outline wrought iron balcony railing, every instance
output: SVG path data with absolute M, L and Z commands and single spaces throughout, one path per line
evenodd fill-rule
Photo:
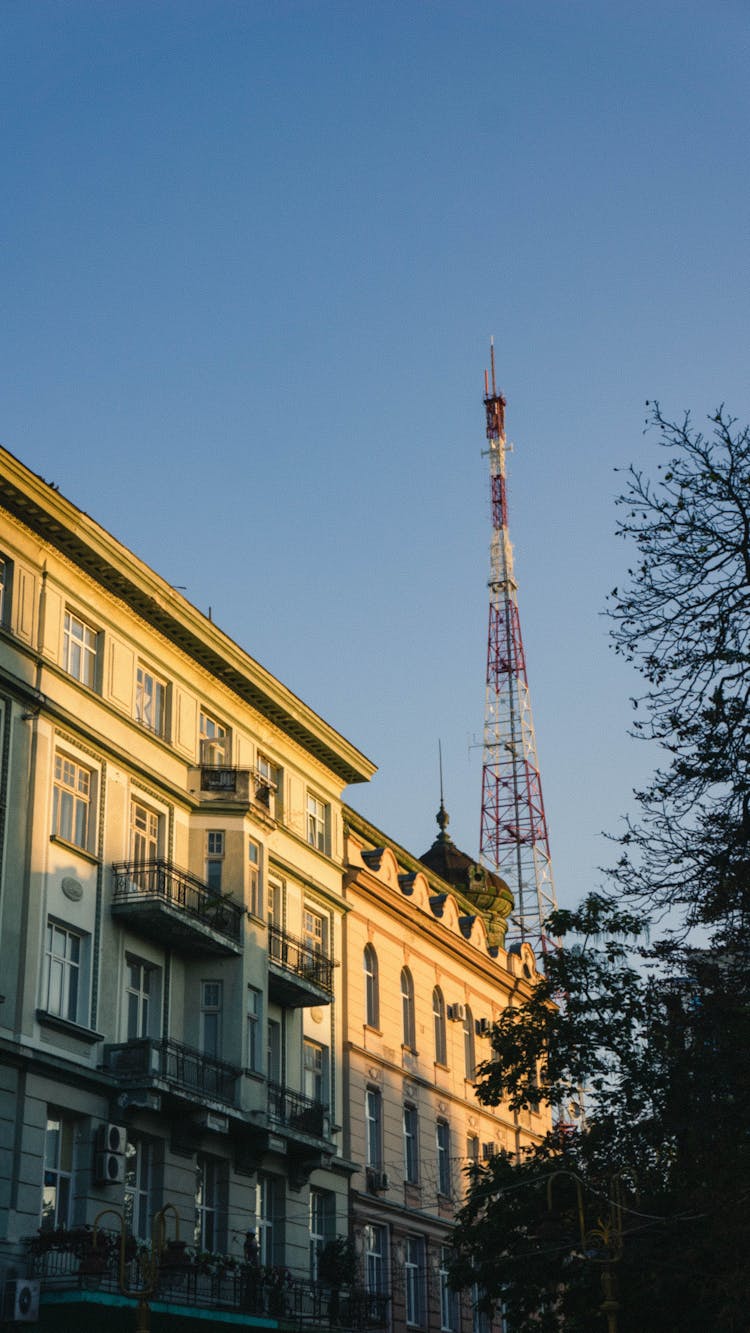
M 330 1112 L 327 1106 L 302 1094 L 275 1083 L 268 1083 L 268 1116 L 270 1122 L 313 1136 L 326 1139 L 330 1137 Z
M 104 1068 L 116 1074 L 121 1082 L 131 1084 L 148 1084 L 160 1079 L 174 1089 L 194 1094 L 197 1098 L 208 1097 L 231 1105 L 235 1103 L 236 1085 L 241 1071 L 236 1067 L 196 1049 L 169 1039 L 158 1039 L 145 1038 L 124 1043 L 107 1045 L 104 1049 Z
M 206 884 L 195 876 L 165 860 L 154 859 L 141 861 L 121 863 L 113 865 L 114 883 L 114 906 L 121 911 L 131 906 L 143 905 L 147 901 L 159 903 L 179 909 L 181 913 L 204 926 L 208 926 L 237 945 L 241 942 L 243 906 L 229 899 L 211 892 Z
M 269 962 L 277 965 L 304 981 L 311 983 L 329 996 L 333 994 L 333 961 L 322 953 L 312 948 L 309 943 L 295 937 L 272 923 L 268 929 L 268 952 Z

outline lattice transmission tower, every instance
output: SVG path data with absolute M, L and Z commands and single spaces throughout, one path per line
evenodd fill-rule
M 485 370 L 485 403 L 490 477 L 492 522 L 489 618 L 483 756 L 480 859 L 504 879 L 515 898 L 508 943 L 526 940 L 542 955 L 555 943 L 543 925 L 552 910 L 557 908 L 519 614 L 512 548 L 509 535 L 506 475 L 505 397 L 496 390 L 494 345 L 491 341 L 491 379 Z

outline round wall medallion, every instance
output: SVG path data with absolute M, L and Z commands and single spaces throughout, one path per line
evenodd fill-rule
M 62 893 L 71 901 L 79 901 L 83 895 L 83 887 L 79 881 L 73 877 L 65 876 L 61 882 Z
M 315 1007 L 310 1010 L 310 1017 L 314 1023 L 321 1023 L 323 1020 L 323 1013 L 321 1008 Z

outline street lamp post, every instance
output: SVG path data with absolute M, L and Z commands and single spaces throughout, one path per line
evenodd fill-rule
M 583 1194 L 583 1180 L 573 1172 L 561 1170 L 553 1173 L 548 1182 L 548 1209 L 552 1211 L 552 1188 L 556 1178 L 566 1176 L 574 1181 L 576 1189 L 578 1221 L 583 1256 L 591 1262 L 604 1265 L 601 1280 L 604 1300 L 599 1308 L 607 1319 L 607 1333 L 617 1333 L 618 1325 L 617 1315 L 622 1306 L 616 1297 L 616 1281 L 613 1265 L 621 1259 L 623 1251 L 622 1204 L 622 1189 L 619 1174 L 614 1174 L 610 1179 L 609 1211 L 606 1217 L 597 1219 L 596 1226 L 586 1227 Z
M 113 1216 L 118 1219 L 120 1232 L 118 1273 L 118 1284 L 121 1295 L 137 1301 L 135 1316 L 135 1333 L 150 1333 L 150 1309 L 149 1302 L 157 1286 L 162 1256 L 166 1245 L 166 1218 L 169 1211 L 174 1215 L 176 1239 L 179 1238 L 179 1215 L 173 1204 L 168 1203 L 153 1216 L 150 1250 L 145 1254 L 139 1255 L 138 1264 L 140 1283 L 135 1287 L 128 1281 L 126 1267 L 126 1220 L 122 1211 L 111 1208 L 104 1209 L 97 1216 L 93 1224 L 92 1245 L 96 1250 L 99 1224 L 104 1216 Z

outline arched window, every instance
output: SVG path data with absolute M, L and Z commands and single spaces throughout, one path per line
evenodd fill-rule
M 435 987 L 433 991 L 433 1006 L 435 1049 L 435 1060 L 437 1064 L 447 1065 L 446 1016 L 444 999 L 440 987 Z
M 414 986 L 412 976 L 408 967 L 404 967 L 401 971 L 401 986 L 403 1029 L 403 1044 L 412 1050 L 416 1050 Z
M 365 1015 L 367 1025 L 374 1028 L 379 1028 L 379 991 L 377 954 L 373 946 L 369 942 L 365 947 L 363 956 L 364 964 L 365 988 Z
M 465 1060 L 465 1078 L 473 1080 L 475 1076 L 476 1063 L 474 1033 L 474 1021 L 470 1007 L 466 1004 L 463 1028 Z

